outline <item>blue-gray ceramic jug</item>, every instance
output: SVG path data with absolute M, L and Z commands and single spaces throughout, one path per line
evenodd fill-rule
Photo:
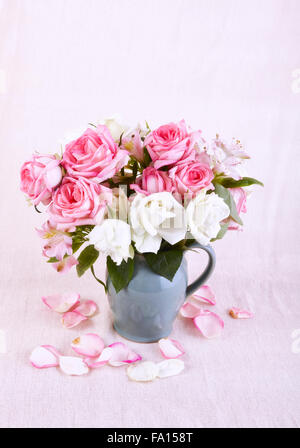
M 196 243 L 189 247 L 200 248 L 207 252 L 209 258 L 208 263 L 204 271 L 191 285 L 187 286 L 187 262 L 183 256 L 183 260 L 172 281 L 169 280 L 155 273 L 151 270 L 142 256 L 136 255 L 135 262 L 135 268 L 133 277 L 128 286 L 117 294 L 108 275 L 107 279 L 108 297 L 113 316 L 113 324 L 116 331 L 122 336 L 128 339 L 139 342 L 153 342 L 168 336 L 171 332 L 173 323 L 179 311 L 187 296 L 191 295 L 195 291 L 203 284 L 213 271 L 215 264 L 215 253 L 211 246 L 203 246 Z

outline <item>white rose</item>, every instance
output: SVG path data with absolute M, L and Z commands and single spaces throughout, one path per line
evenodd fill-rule
M 132 238 L 135 243 L 137 250 L 142 253 L 147 252 L 157 253 L 163 239 L 172 245 L 185 238 L 186 232 L 186 226 L 183 206 L 168 192 L 155 193 L 147 196 L 138 193 L 135 197 L 130 207 L 130 221 L 132 229 Z
M 199 243 L 204 245 L 208 244 L 211 239 L 216 237 L 221 228 L 220 221 L 221 221 L 229 216 L 230 212 L 229 208 L 222 198 L 220 198 L 216 193 L 207 194 L 202 190 L 195 198 L 191 200 L 186 209 L 186 215 L 188 227 L 192 235 Z
M 90 243 L 94 245 L 96 249 L 108 256 L 110 256 L 117 265 L 120 265 L 123 260 L 127 261 L 128 258 L 133 258 L 134 254 L 133 248 L 131 245 L 131 232 L 130 227 L 125 221 L 114 219 L 105 219 L 101 225 L 95 226 L 88 236 Z

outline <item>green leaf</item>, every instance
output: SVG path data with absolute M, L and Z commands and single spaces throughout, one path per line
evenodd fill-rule
M 97 259 L 99 255 L 99 251 L 95 249 L 93 245 L 89 245 L 81 252 L 78 258 L 78 264 L 76 267 L 77 273 L 80 278 L 94 263 Z
M 146 147 L 143 148 L 144 153 L 143 166 L 145 167 L 149 166 L 149 165 L 152 161 L 152 160 Z
M 221 185 L 217 183 L 216 185 L 215 183 L 215 193 L 224 200 L 224 201 L 228 206 L 230 210 L 230 214 L 231 218 L 239 224 L 242 225 L 243 223 L 237 211 L 235 202 L 229 190 L 225 188 Z
M 71 233 L 72 239 L 72 250 L 74 254 L 80 247 L 81 247 L 83 243 L 87 241 L 87 236 L 91 231 L 94 227 L 93 225 L 82 225 L 84 226 L 79 226 L 77 227 L 75 232 Z
M 121 264 L 117 265 L 111 258 L 109 255 L 107 258 L 107 267 L 110 278 L 115 289 L 117 293 L 122 289 L 126 287 L 129 283 L 132 278 L 134 270 L 134 260 L 128 257 L 128 261 L 123 260 Z
M 55 257 L 50 257 L 47 261 L 47 263 L 55 263 L 60 261 Z
M 219 177 L 221 178 L 216 178 L 215 181 L 220 184 L 226 188 L 234 188 L 250 186 L 250 185 L 257 184 L 263 186 L 264 186 L 264 184 L 256 179 L 254 178 L 248 177 L 244 177 L 238 180 L 236 180 L 230 177 Z
M 222 223 L 220 224 L 221 228 L 216 237 L 210 240 L 212 241 L 212 242 L 223 238 L 228 229 L 229 223 Z
M 173 249 L 171 250 L 163 251 L 156 254 L 152 253 L 145 253 L 144 255 L 147 263 L 152 270 L 156 273 L 166 278 L 171 281 L 176 273 L 182 261 L 183 254 L 182 250 Z

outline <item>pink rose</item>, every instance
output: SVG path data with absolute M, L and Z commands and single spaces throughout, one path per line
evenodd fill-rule
M 189 131 L 184 120 L 182 120 L 178 123 L 171 123 L 161 126 L 147 135 L 144 142 L 151 158 L 154 162 L 154 167 L 158 169 L 164 166 L 177 164 L 183 162 L 191 161 L 195 160 L 195 146 L 200 136 L 200 132 L 193 132 Z
M 136 184 L 131 184 L 130 188 L 140 193 L 147 195 L 154 193 L 167 191 L 168 192 L 172 192 L 172 182 L 167 173 L 162 171 L 157 170 L 153 167 L 148 166 L 145 170 L 144 168 L 142 175 L 137 179 Z
M 61 182 L 62 176 L 62 171 L 60 167 L 60 160 L 56 159 L 55 156 L 47 155 L 33 154 L 32 158 L 33 159 L 24 163 L 21 168 L 21 191 L 25 193 L 33 202 L 34 205 L 38 205 L 41 201 L 45 205 L 49 204 L 51 200 L 53 189 Z
M 211 183 L 214 177 L 214 175 L 212 171 L 208 165 L 203 163 L 197 162 L 190 162 L 190 163 L 178 165 L 173 168 L 169 171 L 169 176 L 173 181 L 176 191 L 183 195 L 186 193 L 196 193 L 200 190 L 204 188 L 213 188 Z
M 53 200 L 48 209 L 50 217 L 50 221 L 55 223 L 56 227 L 63 230 L 72 226 L 95 224 L 101 223 L 106 209 L 106 204 L 111 201 L 112 191 L 104 186 L 93 182 L 89 182 L 83 178 L 76 178 L 65 176 L 61 185 L 55 192 L 53 196 Z
M 241 213 L 245 213 L 247 212 L 246 203 L 247 197 L 244 189 L 242 188 L 229 188 L 231 194 L 235 202 L 237 211 L 240 216 Z M 228 219 L 229 227 L 228 225 L 228 230 L 239 230 L 242 228 L 241 227 L 238 223 L 231 219 Z
M 105 125 L 99 125 L 95 130 L 88 128 L 81 137 L 66 145 L 63 157 L 63 164 L 68 174 L 77 177 L 85 177 L 96 181 L 100 183 L 114 176 L 120 169 L 126 165 L 129 159 L 127 151 L 119 149 L 108 129 Z

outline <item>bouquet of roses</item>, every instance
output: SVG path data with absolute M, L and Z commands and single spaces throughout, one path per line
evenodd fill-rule
M 89 269 L 100 283 L 105 284 L 96 277 L 93 265 L 101 252 L 107 256 L 107 270 L 117 292 L 128 285 L 133 275 L 135 254 L 143 256 L 151 269 L 171 281 L 181 263 L 184 251 L 195 241 L 203 245 L 222 238 L 228 230 L 240 230 L 242 225 L 241 213 L 246 213 L 247 186 L 262 183 L 253 178 L 243 176 L 245 160 L 249 158 L 238 139 L 227 143 L 217 135 L 211 142 L 205 141 L 201 131 L 193 131 L 183 120 L 178 123 L 169 123 L 151 131 L 148 124 L 131 129 L 122 126 L 112 118 L 99 125 L 92 125 L 78 138 L 65 145 L 62 155 L 44 155 L 37 153 L 21 167 L 21 189 L 27 196 L 30 203 L 40 212 L 40 204 L 46 205 L 47 220 L 37 232 L 43 241 L 43 254 L 51 265 L 59 272 L 66 272 L 75 265 L 79 277 Z

